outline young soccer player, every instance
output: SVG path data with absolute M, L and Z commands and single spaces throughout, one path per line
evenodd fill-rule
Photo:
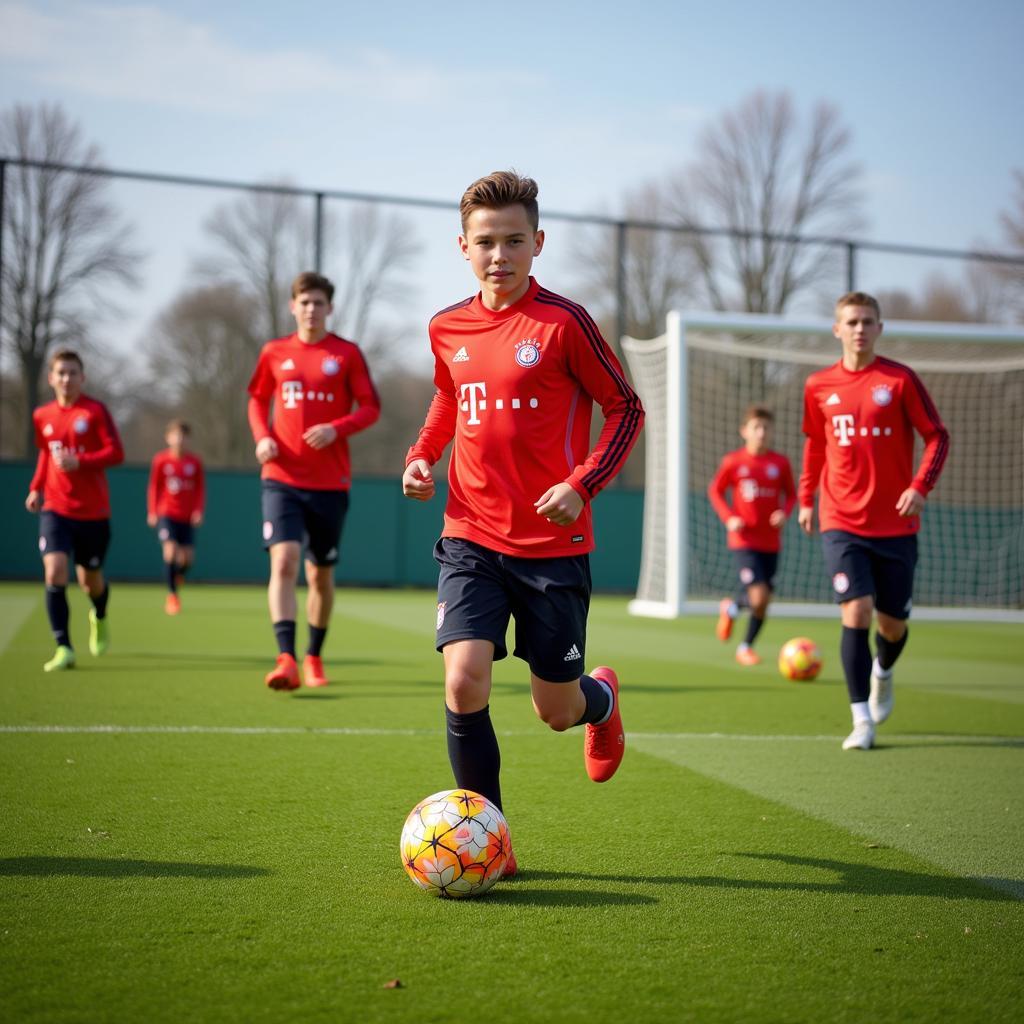
M 457 784 L 501 804 L 499 748 L 488 710 L 493 662 L 507 655 L 505 636 L 510 617 L 515 618 L 515 655 L 529 664 L 534 711 L 555 731 L 586 724 L 584 759 L 590 779 L 603 783 L 616 772 L 625 749 L 616 674 L 605 666 L 583 675 L 591 581 L 588 553 L 594 548 L 590 502 L 621 469 L 642 428 L 644 412 L 610 348 L 583 307 L 540 286 L 529 272 L 545 241 L 538 227 L 537 184 L 513 172 L 496 172 L 473 183 L 462 196 L 459 246 L 481 286 L 478 294 L 436 314 L 428 327 L 435 361 L 435 393 L 420 434 L 407 455 L 402 489 L 408 497 L 427 501 L 436 491 L 432 468 L 454 437 L 443 531 L 434 551 L 439 565 L 436 646 L 444 658 L 448 754 Z M 600 404 L 605 420 L 597 443 L 588 453 L 593 402 Z
M 734 658 L 743 666 L 752 666 L 761 662 L 753 646 L 765 619 L 773 588 L 781 542 L 781 530 L 796 501 L 795 487 L 790 462 L 785 456 L 769 448 L 774 417 L 770 409 L 752 404 L 745 412 L 739 432 L 744 441 L 744 447 L 725 455 L 707 490 L 710 502 L 727 529 L 727 544 L 734 555 L 739 583 L 735 596 L 721 600 L 716 632 L 722 642 L 728 641 L 741 606 L 750 607 L 750 616 L 744 641 L 738 647 Z M 731 489 L 731 501 L 726 498 Z
M 165 432 L 166 449 L 156 454 L 152 460 L 147 495 L 147 524 L 156 528 L 161 545 L 168 590 L 165 600 L 165 612 L 171 616 L 180 613 L 179 588 L 194 559 L 194 529 L 202 523 L 205 498 L 204 468 L 200 456 L 187 449 L 191 429 L 184 420 L 174 419 L 168 425 Z
M 304 552 L 309 640 L 303 664 L 303 678 L 307 687 L 327 686 L 321 655 L 334 599 L 334 572 L 351 483 L 348 437 L 372 425 L 380 416 L 380 402 L 360 347 L 326 330 L 327 319 L 333 310 L 334 284 L 319 274 L 308 272 L 299 275 L 292 284 L 290 309 L 297 326 L 294 334 L 268 342 L 262 350 L 249 385 L 248 414 L 262 476 L 263 537 L 270 558 L 269 609 L 279 651 L 276 665 L 264 678 L 268 688 L 291 691 L 301 685 L 295 654 L 297 604 L 296 589 L 300 558 Z
M 31 512 L 40 514 L 40 547 L 43 563 L 47 611 L 57 647 L 53 657 L 42 666 L 48 672 L 71 669 L 76 660 L 69 629 L 69 608 L 66 593 L 69 576 L 69 557 L 74 559 L 78 582 L 91 599 L 89 649 L 95 657 L 107 652 L 110 640 L 107 613 L 109 586 L 104 577 L 103 564 L 111 536 L 109 491 L 104 471 L 123 462 L 123 448 L 113 419 L 104 405 L 82 393 L 85 377 L 82 359 L 74 350 L 62 349 L 51 355 L 48 380 L 56 399 L 33 412 L 38 461 L 24 506 Z
M 893 708 L 893 666 L 906 644 L 917 552 L 916 538 L 926 497 L 935 485 L 948 452 L 949 435 L 927 390 L 911 368 L 874 353 L 883 328 L 878 301 L 864 292 L 852 292 L 837 300 L 833 332 L 842 347 L 842 357 L 836 365 L 812 374 L 805 383 L 803 429 L 806 437 L 799 493 L 798 523 L 809 534 L 813 531 L 815 494 L 820 484 L 819 515 L 825 562 L 841 612 L 842 632 L 840 652 L 851 705 L 853 730 L 843 743 L 843 750 L 871 749 L 876 727 L 888 718 Z M 915 474 L 913 463 L 914 431 L 924 438 L 924 452 Z M 873 661 L 868 637 L 873 615 L 876 619 L 875 656 Z

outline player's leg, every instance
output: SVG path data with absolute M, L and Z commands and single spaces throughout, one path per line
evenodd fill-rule
M 170 521 L 162 517 L 158 524 L 158 536 L 161 540 L 161 549 L 167 592 L 165 599 L 165 613 L 175 616 L 180 610 L 180 601 L 177 593 L 178 587 L 178 544 L 172 533 Z
M 295 641 L 297 608 L 296 589 L 300 563 L 302 543 L 305 533 L 302 495 L 297 489 L 273 481 L 263 480 L 261 488 L 264 545 L 269 557 L 268 606 L 278 651 L 276 665 L 265 677 L 266 686 L 276 690 L 293 690 L 301 686 L 295 655 Z
M 908 634 L 908 620 L 912 603 L 913 578 L 917 559 L 917 538 L 912 536 L 903 538 L 883 538 L 875 542 L 876 618 L 876 656 L 872 665 L 869 705 L 874 723 L 881 724 L 891 715 L 894 704 L 893 667 L 906 645 Z
M 823 553 L 826 567 L 831 579 L 834 597 L 840 607 L 841 615 L 840 654 L 849 697 L 853 730 L 843 743 L 843 749 L 870 749 L 874 742 L 874 727 L 868 703 L 870 690 L 871 658 L 869 634 L 874 608 L 874 583 L 867 539 L 844 531 L 830 530 L 822 534 Z
M 733 595 L 722 599 L 719 604 L 719 612 L 716 624 L 716 636 L 724 643 L 731 637 L 734 622 L 739 616 L 743 608 L 748 606 L 748 586 L 753 580 L 753 574 L 749 564 L 748 551 L 741 549 L 734 549 L 732 553 L 737 572 L 737 582 Z
M 69 608 L 66 591 L 69 577 L 69 554 L 71 550 L 70 536 L 61 521 L 61 517 L 51 512 L 42 512 L 40 518 L 40 538 L 39 543 L 43 563 L 46 609 L 56 644 L 56 652 L 44 665 L 44 671 L 51 672 L 72 668 L 76 662 L 69 631 Z
M 110 644 L 110 633 L 107 612 L 110 595 L 110 588 L 103 571 L 103 565 L 111 537 L 110 520 L 71 521 L 77 577 L 80 586 L 89 598 L 93 606 L 89 611 L 89 650 L 92 655 L 99 656 L 107 652 Z
M 307 620 L 309 632 L 309 641 L 303 663 L 303 680 L 308 687 L 320 687 L 328 684 L 321 657 L 321 653 L 330 621 L 335 596 L 334 569 L 338 559 L 341 534 L 348 507 L 348 493 L 341 491 L 308 492 L 305 508 L 305 523 L 307 538 L 305 570 L 308 587 L 307 604 Z

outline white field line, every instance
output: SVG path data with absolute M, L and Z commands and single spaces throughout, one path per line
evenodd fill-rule
M 156 734 L 249 735 L 316 735 L 366 737 L 377 736 L 416 736 L 441 735 L 441 729 L 400 729 L 332 727 L 218 726 L 188 725 L 128 725 L 98 724 L 92 725 L 0 724 L 0 734 L 89 734 L 112 735 Z M 785 743 L 798 742 L 834 742 L 842 739 L 842 735 L 752 734 L 734 734 L 718 732 L 628 732 L 628 738 L 639 741 L 715 741 Z M 1024 745 L 1024 737 L 950 734 L 885 734 L 884 739 L 888 741 L 937 744 L 988 745 Z M 536 736 L 538 731 L 500 731 L 499 735 L 507 737 Z

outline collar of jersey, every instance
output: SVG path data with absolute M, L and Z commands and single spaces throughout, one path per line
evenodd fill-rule
M 482 300 L 482 293 L 478 293 L 476 300 L 476 311 L 482 318 L 494 321 L 501 321 L 516 315 L 530 302 L 534 299 L 540 288 L 535 278 L 531 275 L 529 279 L 530 285 L 522 297 L 510 306 L 498 311 L 491 310 L 485 306 Z

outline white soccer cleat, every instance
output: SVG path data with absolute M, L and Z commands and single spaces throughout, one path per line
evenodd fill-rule
M 842 750 L 868 750 L 872 748 L 874 741 L 875 731 L 873 723 L 868 721 L 861 721 L 854 724 L 853 731 L 843 742 Z
M 883 723 L 892 713 L 894 701 L 893 674 L 891 668 L 887 673 L 882 670 L 876 657 L 873 663 L 870 684 L 869 709 L 873 722 L 877 725 Z

